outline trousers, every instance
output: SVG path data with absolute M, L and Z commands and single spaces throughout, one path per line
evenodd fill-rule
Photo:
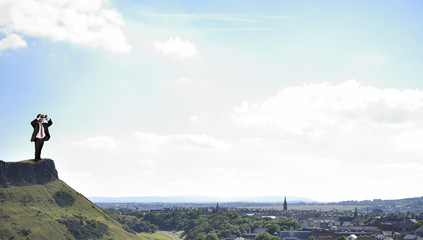
M 44 139 L 36 138 L 35 139 L 35 160 L 41 160 L 41 153 L 44 143 Z

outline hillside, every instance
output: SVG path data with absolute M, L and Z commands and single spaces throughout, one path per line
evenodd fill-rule
M 133 234 L 126 232 L 119 223 L 112 219 L 99 208 L 82 195 L 74 190 L 58 178 L 57 172 L 53 160 L 47 159 L 37 162 L 32 161 L 10 162 L 0 162 L 0 239 L 112 239 L 143 239 Z

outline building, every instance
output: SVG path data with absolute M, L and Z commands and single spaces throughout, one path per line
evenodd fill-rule
M 283 211 L 286 212 L 287 212 L 288 208 L 287 205 L 286 197 L 285 195 L 283 206 Z
M 419 236 L 423 236 L 423 226 L 421 226 L 415 230 L 416 234 L 421 235 Z
M 418 236 L 419 235 L 408 234 L 404 236 L 403 239 L 404 240 L 423 240 L 423 238 Z

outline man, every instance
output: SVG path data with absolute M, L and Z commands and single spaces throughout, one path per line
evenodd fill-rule
M 48 141 L 50 138 L 50 134 L 48 128 L 48 127 L 52 125 L 52 120 L 47 117 L 47 115 L 44 115 L 38 114 L 36 119 L 34 119 L 31 123 L 31 124 L 34 129 L 31 139 L 31 142 L 35 142 L 35 161 L 37 161 L 41 160 L 41 151 L 44 144 L 44 141 Z

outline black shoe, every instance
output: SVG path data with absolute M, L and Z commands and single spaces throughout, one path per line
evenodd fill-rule
M 37 158 L 36 157 L 35 162 L 41 161 L 43 159 L 39 158 Z

